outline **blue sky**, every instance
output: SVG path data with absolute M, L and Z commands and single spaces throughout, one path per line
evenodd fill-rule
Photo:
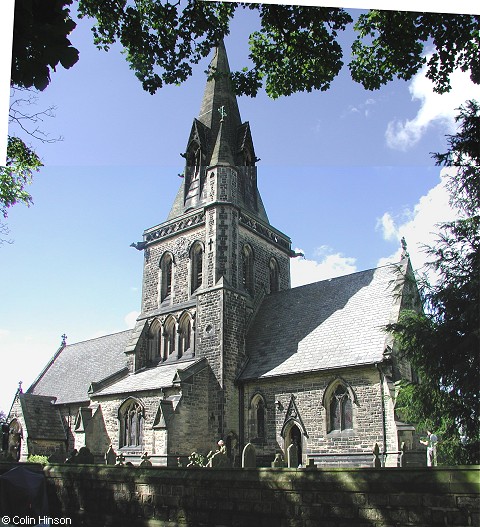
M 70 70 L 59 69 L 36 105 L 41 109 L 56 105 L 55 118 L 45 120 L 41 127 L 52 137 L 63 136 L 62 142 L 34 145 L 45 163 L 31 187 L 34 207 L 15 206 L 7 219 L 13 243 L 0 246 L 1 299 L 0 308 L 0 352 L 7 371 L 1 371 L 0 408 L 7 411 L 20 379 L 26 389 L 57 349 L 64 331 L 71 343 L 130 328 L 140 305 L 143 254 L 128 246 L 141 239 L 143 230 L 164 221 L 181 180 L 176 175 L 184 170 L 182 157 L 193 118 L 198 116 L 208 60 L 198 66 L 193 77 L 180 87 L 166 87 L 153 96 L 146 94 L 117 49 L 106 53 L 94 49 L 87 22 L 81 20 L 71 39 L 80 51 L 80 62 Z M 424 260 L 417 244 L 430 242 L 435 223 L 451 217 L 438 169 L 429 152 L 446 150 L 445 134 L 452 133 L 454 110 L 469 97 L 480 99 L 479 91 L 460 72 L 454 80 L 454 93 L 436 97 L 422 75 L 409 82 L 395 81 L 378 91 L 368 92 L 351 81 L 345 68 L 328 92 L 299 94 L 273 101 L 262 94 L 255 99 L 239 98 L 242 119 L 250 121 L 259 167 L 260 190 L 272 225 L 291 236 L 294 247 L 305 252 L 305 259 L 292 260 L 292 280 L 295 285 L 370 268 L 399 257 L 401 235 L 407 238 L 414 267 L 420 267 Z M 236 18 L 226 45 L 232 69 L 246 65 L 248 35 L 258 24 L 254 14 L 246 11 Z M 343 38 L 347 47 L 352 35 Z

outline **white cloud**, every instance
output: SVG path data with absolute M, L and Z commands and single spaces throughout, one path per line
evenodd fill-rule
M 348 108 L 342 115 L 342 119 L 351 114 L 361 114 L 368 118 L 370 115 L 370 107 L 376 103 L 375 99 L 369 98 L 364 101 L 356 106 L 350 104 Z
M 438 224 L 455 218 L 456 214 L 449 204 L 449 193 L 445 186 L 445 176 L 448 169 L 443 169 L 440 174 L 440 182 L 425 195 L 420 198 L 413 210 L 402 213 L 402 217 L 396 221 L 388 211 L 378 220 L 377 225 L 382 232 L 385 239 L 398 241 L 398 248 L 395 253 L 379 260 L 378 265 L 383 265 L 392 261 L 399 262 L 401 253 L 400 241 L 403 236 L 406 240 L 413 267 L 419 269 L 426 263 L 427 257 L 422 247 L 426 245 L 433 245 L 438 231 Z
M 455 130 L 455 118 L 458 109 L 467 99 L 478 98 L 478 86 L 473 84 L 468 73 L 457 70 L 451 75 L 451 92 L 440 94 L 433 91 L 433 84 L 425 75 L 427 68 L 425 67 L 415 75 L 409 87 L 412 99 L 421 101 L 421 106 L 417 114 L 413 119 L 402 121 L 397 120 L 389 122 L 385 135 L 387 144 L 390 148 L 405 151 L 419 141 L 432 123 L 440 123 L 447 127 L 447 131 L 451 133 Z
M 384 240 L 394 240 L 398 238 L 397 228 L 395 222 L 393 218 L 389 212 L 385 212 L 381 219 L 377 219 L 377 230 L 381 230 L 383 234 Z
M 5 329 L 0 328 L 0 339 L 3 338 L 8 337 L 10 335 L 10 331 Z
M 139 312 L 137 311 L 130 311 L 124 318 L 125 324 L 126 324 L 128 328 L 133 328 L 135 325 L 136 320 L 139 316 Z
M 312 259 L 298 257 L 291 260 L 291 273 L 292 287 L 296 287 L 323 280 L 352 273 L 356 271 L 355 258 L 346 257 L 339 253 L 332 253 L 332 249 L 326 246 L 321 246 L 315 251 L 315 255 L 319 257 L 319 261 Z M 302 249 L 296 249 L 295 252 L 303 253 Z

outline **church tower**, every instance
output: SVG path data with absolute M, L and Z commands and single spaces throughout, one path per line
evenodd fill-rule
M 198 117 L 194 119 L 184 154 L 185 166 L 182 183 L 166 221 L 145 231 L 143 241 L 136 247 L 144 250 L 144 271 L 141 315 L 138 319 L 130 355 L 131 371 L 160 364 L 203 359 L 211 372 L 205 394 L 208 408 L 197 418 L 208 422 L 208 441 L 210 445 L 222 438 L 239 436 L 239 416 L 238 391 L 235 381 L 248 359 L 245 349 L 246 334 L 265 295 L 290 288 L 290 271 L 291 243 L 289 238 L 270 225 L 257 186 L 257 163 L 249 122 L 242 123 L 236 98 L 228 75 L 230 71 L 223 41 L 216 49 L 210 67 L 214 75 L 207 82 Z

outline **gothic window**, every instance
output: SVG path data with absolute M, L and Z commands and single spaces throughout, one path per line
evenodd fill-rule
M 167 301 L 171 298 L 173 282 L 173 256 L 169 253 L 165 253 L 162 258 L 160 263 L 161 275 L 161 293 L 160 298 L 161 302 Z
M 279 267 L 276 259 L 272 257 L 269 263 L 269 275 L 270 289 L 270 293 L 278 292 L 280 288 L 280 280 Z
M 164 351 L 163 356 L 163 360 L 167 360 L 175 352 L 176 330 L 176 326 L 175 319 L 170 316 L 166 321 L 164 325 L 164 345 L 163 349 Z
M 185 313 L 182 317 L 180 321 L 179 328 L 179 343 L 178 358 L 182 357 L 185 353 L 191 349 L 192 345 L 192 333 L 191 318 L 189 314 Z
M 329 406 L 329 432 L 349 430 L 353 428 L 353 406 L 351 397 L 346 388 L 343 384 L 338 384 L 338 385 L 330 397 Z
M 196 290 L 200 288 L 203 282 L 203 245 L 199 242 L 195 242 L 191 250 L 191 293 L 195 292 Z
M 156 319 L 152 323 L 150 327 L 149 340 L 149 360 L 154 360 L 161 356 L 161 326 L 160 322 Z
M 263 398 L 259 393 L 253 397 L 251 404 L 252 430 L 252 438 L 260 439 L 264 439 L 265 437 L 266 411 L 265 402 Z
M 252 248 L 248 244 L 243 247 L 242 255 L 243 261 L 243 269 L 242 278 L 243 286 L 246 291 L 252 295 L 254 294 L 254 261 Z
M 122 406 L 119 412 L 120 428 L 120 433 L 119 448 L 141 448 L 143 444 L 143 434 L 145 417 L 144 416 L 144 410 L 141 404 L 136 399 L 128 399 Z

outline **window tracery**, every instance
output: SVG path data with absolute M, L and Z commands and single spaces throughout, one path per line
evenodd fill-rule
M 130 399 L 122 405 L 119 413 L 120 427 L 120 433 L 119 448 L 140 448 L 143 444 L 143 439 L 144 423 L 145 419 L 144 414 L 144 410 L 141 404 L 136 399 Z

